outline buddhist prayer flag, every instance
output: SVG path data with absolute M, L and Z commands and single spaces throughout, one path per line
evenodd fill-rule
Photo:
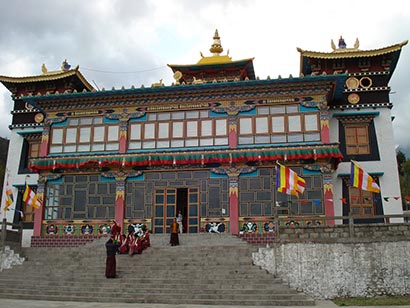
M 42 205 L 42 203 L 38 198 L 35 192 L 29 187 L 27 183 L 26 184 L 26 188 L 23 197 L 23 201 L 30 206 L 37 209 L 41 207 Z
M 356 163 L 358 162 L 351 161 L 351 165 L 350 184 L 351 186 L 359 188 L 360 190 L 371 191 L 371 192 L 380 193 L 380 188 L 373 178 L 362 168 Z
M 9 185 L 8 179 L 6 182 L 6 197 L 4 210 L 7 211 L 9 207 L 13 204 L 14 200 L 13 193 L 12 194 L 12 189 Z
M 276 169 L 276 187 L 278 191 L 289 195 L 293 195 L 297 197 L 299 196 L 299 193 L 303 193 L 305 188 L 305 180 L 297 175 L 297 173 L 287 167 L 277 164 Z

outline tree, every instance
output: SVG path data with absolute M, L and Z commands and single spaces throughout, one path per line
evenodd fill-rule
M 400 185 L 403 209 L 406 210 L 410 210 L 410 201 L 407 201 L 408 197 L 409 195 L 410 197 L 410 160 L 406 158 L 406 157 L 403 152 L 399 151 L 397 154 L 397 160 L 399 172 Z

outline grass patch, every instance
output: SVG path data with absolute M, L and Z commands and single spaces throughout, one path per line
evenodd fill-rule
M 410 305 L 410 296 L 379 296 L 381 297 L 365 298 L 337 298 L 332 301 L 339 306 L 391 306 Z

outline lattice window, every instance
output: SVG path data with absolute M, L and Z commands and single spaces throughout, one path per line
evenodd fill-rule
M 374 203 L 373 199 L 374 197 L 372 192 L 361 190 L 355 187 L 349 186 L 349 196 L 350 210 L 350 214 L 354 216 L 374 216 Z
M 346 152 L 348 155 L 363 154 L 369 154 L 370 152 L 369 131 L 367 123 L 362 124 L 356 123 L 358 124 L 345 124 L 346 148 Z

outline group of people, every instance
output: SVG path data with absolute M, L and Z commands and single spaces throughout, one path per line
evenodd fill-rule
M 144 224 L 140 229 L 136 230 L 131 224 L 128 229 L 128 235 L 121 234 L 121 226 L 114 220 L 110 230 L 111 234 L 110 239 L 106 243 L 107 258 L 106 261 L 106 273 L 105 271 L 106 278 L 115 278 L 116 274 L 116 263 L 115 254 L 129 254 L 129 256 L 136 254 L 141 254 L 143 250 L 151 246 L 149 232 Z
M 127 237 L 126 235 L 121 233 L 121 226 L 114 220 L 110 230 L 111 236 L 105 245 L 107 254 L 106 263 L 106 270 L 105 272 L 106 278 L 116 278 L 116 254 L 129 254 L 129 256 L 136 254 L 141 254 L 143 250 L 151 246 L 149 232 L 145 225 L 142 225 L 140 229 L 136 230 L 133 225 L 129 225 Z M 175 218 L 170 226 L 170 245 L 175 246 L 179 245 L 179 238 L 178 233 L 183 233 L 183 217 L 181 211 L 179 211 L 178 216 Z

